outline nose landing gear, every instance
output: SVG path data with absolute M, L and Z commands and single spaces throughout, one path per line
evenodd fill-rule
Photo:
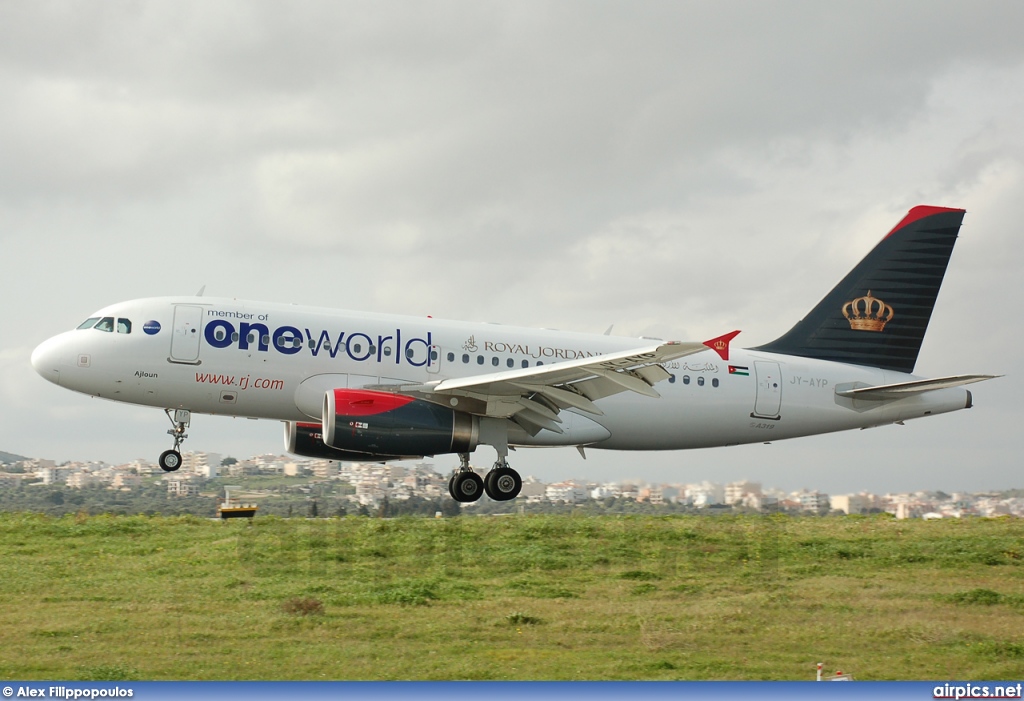
M 182 459 L 179 449 L 182 442 L 188 437 L 185 431 L 190 423 L 191 411 L 178 409 L 174 410 L 169 409 L 165 409 L 165 413 L 174 427 L 166 432 L 174 438 L 174 447 L 160 454 L 158 461 L 159 466 L 166 472 L 172 472 L 178 470 L 182 463 Z

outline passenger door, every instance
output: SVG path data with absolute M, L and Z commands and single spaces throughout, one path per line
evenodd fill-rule
M 170 355 L 170 362 L 200 365 L 199 357 L 203 311 L 202 307 L 191 305 L 175 305 L 173 328 Z

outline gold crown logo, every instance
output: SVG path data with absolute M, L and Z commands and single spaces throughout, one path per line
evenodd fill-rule
M 888 321 L 892 320 L 894 316 L 893 308 L 880 299 L 873 297 L 870 289 L 866 296 L 845 303 L 842 308 L 842 312 L 850 324 L 850 329 L 881 332 Z
M 713 348 L 718 351 L 724 350 L 728 347 L 728 343 L 723 340 L 718 340 L 713 344 Z

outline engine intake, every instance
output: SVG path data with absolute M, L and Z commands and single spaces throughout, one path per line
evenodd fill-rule
M 472 452 L 478 444 L 479 428 L 477 417 L 441 405 L 404 395 L 369 390 L 351 389 L 334 389 L 326 392 L 323 413 L 323 442 L 329 447 L 344 451 L 351 451 L 381 455 L 423 456 L 450 453 Z

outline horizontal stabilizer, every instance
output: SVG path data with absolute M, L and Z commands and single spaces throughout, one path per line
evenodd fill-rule
M 836 395 L 853 399 L 876 400 L 881 401 L 899 399 L 931 391 L 956 387 L 999 377 L 998 375 L 958 375 L 939 378 L 912 381 L 890 384 L 842 389 L 840 385 L 836 390 Z

